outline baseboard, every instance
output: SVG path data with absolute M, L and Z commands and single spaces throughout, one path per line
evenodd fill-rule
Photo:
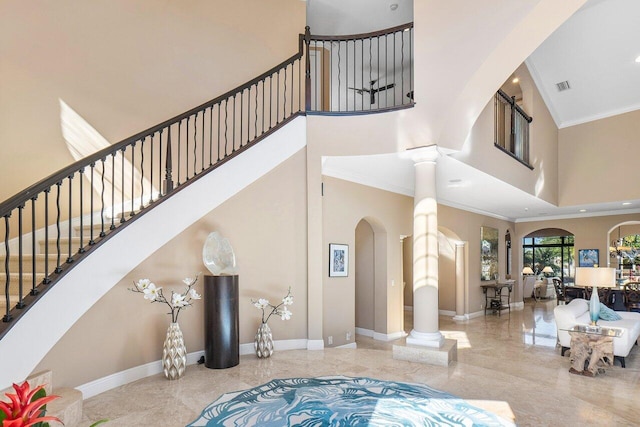
M 319 350 L 323 350 L 324 348 L 324 340 L 307 340 L 307 347 L 306 345 L 307 350 L 311 350 L 314 351 Z
M 439 315 L 453 317 L 456 315 L 455 311 L 447 310 L 439 310 Z
M 515 302 L 511 303 L 511 307 L 514 309 L 523 309 L 524 307 L 524 302 L 520 301 L 521 302 Z
M 348 348 L 357 349 L 357 344 L 355 342 L 351 342 L 353 343 L 350 343 L 335 347 L 336 348 Z
M 484 310 L 482 310 L 477 312 L 471 313 L 470 313 L 467 315 L 469 319 L 471 319 L 484 316 Z
M 374 331 L 369 329 L 361 328 L 357 327 L 355 328 L 355 332 L 357 335 L 361 335 L 367 337 L 373 337 L 374 335 Z
M 374 332 L 373 334 L 373 338 L 374 340 L 383 341 L 390 341 L 405 337 L 407 335 L 406 332 L 402 331 L 398 331 L 390 334 L 386 334 Z
M 127 369 L 92 381 L 76 387 L 83 395 L 83 399 L 87 399 L 112 389 L 146 377 L 162 373 L 163 371 L 161 361 L 160 360 Z M 274 341 L 274 350 L 281 351 L 300 349 L 308 349 L 308 344 L 310 340 L 302 339 L 295 339 L 291 340 L 284 340 Z M 204 351 L 198 351 L 187 354 L 187 365 L 195 365 L 204 355 Z M 240 355 L 246 355 L 255 353 L 253 342 L 239 345 L 239 351 Z M 319 340 L 321 344 L 324 341 Z
M 457 315 L 453 316 L 452 320 L 457 321 L 465 321 L 469 320 L 469 316 L 468 314 L 464 314 L 462 315 Z

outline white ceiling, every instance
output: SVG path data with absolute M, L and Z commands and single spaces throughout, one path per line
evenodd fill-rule
M 534 80 L 559 128 L 565 127 L 634 110 L 640 109 L 640 64 L 634 61 L 640 54 L 640 0 L 590 0 L 586 4 L 545 41 L 526 61 Z M 438 201 L 446 205 L 518 222 L 547 219 L 640 212 L 640 200 L 629 200 L 603 204 L 563 207 L 557 207 L 450 157 L 444 156 L 438 160 L 437 185 Z M 314 34 L 353 34 L 378 30 L 412 21 L 412 2 L 408 0 L 308 0 L 308 22 Z M 323 174 L 413 196 L 413 163 L 397 154 L 331 158 L 324 159 Z M 568 80 L 572 89 L 558 93 L 556 83 Z M 389 6 L 395 2 L 399 7 L 393 12 Z
M 634 61 L 640 55 L 640 0 L 590 0 L 543 43 L 526 61 L 533 78 L 557 124 L 561 128 L 640 109 L 640 64 Z M 568 80 L 571 89 L 559 92 L 556 87 L 556 83 Z

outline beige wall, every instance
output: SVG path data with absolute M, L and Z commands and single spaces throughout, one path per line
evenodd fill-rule
M 468 271 L 468 296 L 464 312 L 470 314 L 481 310 L 485 301 L 480 285 L 484 282 L 480 281 L 480 227 L 487 226 L 499 229 L 499 277 L 504 280 L 505 274 L 505 263 L 504 236 L 509 228 L 513 237 L 514 224 L 510 222 L 460 210 L 443 205 L 438 205 L 438 227 L 444 227 L 458 235 L 460 240 L 467 242 L 469 248 Z M 445 301 L 454 302 L 451 310 L 455 310 L 455 293 L 453 293 L 453 299 L 447 291 Z M 517 301 L 518 296 L 514 294 L 511 301 Z M 514 260 L 517 255 L 514 250 Z M 455 290 L 455 284 L 451 286 Z
M 562 206 L 635 199 L 640 198 L 640 186 L 629 184 L 634 178 L 626 179 L 626 174 L 631 173 L 637 169 L 637 163 L 640 156 L 640 111 L 632 112 L 579 125 L 564 128 L 559 131 L 559 149 L 558 153 L 560 186 L 559 191 L 559 204 Z
M 324 180 L 323 215 L 323 254 L 322 258 L 323 272 L 323 336 L 327 345 L 327 336 L 333 336 L 333 346 L 347 344 L 346 333 L 355 331 L 355 281 L 353 268 L 357 265 L 352 258 L 348 277 L 328 277 L 328 254 L 329 243 L 349 244 L 351 257 L 353 257 L 357 223 L 364 218 L 371 226 L 376 237 L 383 236 L 382 241 L 376 240 L 375 257 L 376 261 L 375 320 L 375 333 L 388 334 L 402 331 L 403 325 L 402 276 L 400 235 L 410 235 L 413 226 L 412 219 L 413 200 L 412 198 L 325 176 Z M 384 269 L 386 273 L 383 278 L 379 276 Z
M 404 297 L 404 307 L 413 306 L 413 240 L 411 235 L 403 240 L 403 275 Z
M 63 100 L 112 143 L 118 141 L 215 97 L 249 80 L 298 51 L 298 33 L 304 32 L 306 3 L 296 0 L 274 0 L 267 2 L 256 0 L 165 2 L 142 0 L 26 2 L 17 0 L 0 1 L 0 94 L 0 200 L 4 200 L 22 189 L 73 161 L 61 135 L 59 100 Z
M 307 336 L 306 231 L 306 187 L 305 178 L 306 152 L 302 150 L 268 174 L 191 226 L 128 274 L 126 279 L 116 285 L 78 321 L 45 357 L 36 370 L 51 369 L 55 374 L 56 386 L 76 386 L 130 368 L 160 359 L 165 332 L 170 320 L 162 306 L 148 303 L 141 295 L 127 291 L 133 281 L 142 278 L 149 278 L 166 290 L 182 288 L 182 279 L 200 271 L 208 273 L 202 262 L 202 246 L 209 233 L 216 230 L 229 238 L 235 252 L 239 268 L 240 343 L 252 343 L 260 318 L 260 311 L 251 305 L 250 300 L 261 297 L 277 302 L 286 295 L 287 288 L 291 286 L 294 299 L 292 319 L 286 322 L 274 317 L 269 321 L 275 340 L 303 339 Z M 204 350 L 203 305 L 201 301 L 180 313 L 179 322 L 184 334 L 188 352 Z M 202 294 L 203 280 L 195 287 Z
M 520 78 L 520 84 L 523 93 L 524 111 L 534 118 L 530 126 L 530 164 L 534 170 L 530 169 L 494 146 L 494 101 L 492 97 L 476 121 L 461 152 L 454 154 L 453 157 L 525 191 L 551 203 L 557 203 L 558 195 L 558 130 L 540 94 L 535 86 L 527 68 L 523 63 L 514 73 Z
M 370 224 L 365 220 L 361 220 L 358 224 L 355 231 L 355 243 L 353 255 L 354 263 L 353 261 L 355 282 L 355 327 L 373 331 L 375 326 L 375 252 L 374 247 L 375 245 L 374 232 Z

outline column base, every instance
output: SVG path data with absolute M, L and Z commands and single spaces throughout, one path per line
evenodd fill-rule
M 439 348 L 443 346 L 445 342 L 445 338 L 439 331 L 432 333 L 418 332 L 414 328 L 406 339 L 406 343 L 410 345 L 415 345 L 419 346 L 435 348 Z
M 446 339 L 444 345 L 439 348 L 431 348 L 422 346 L 404 345 L 393 345 L 393 359 L 440 366 L 449 366 L 450 362 L 457 361 L 457 340 Z

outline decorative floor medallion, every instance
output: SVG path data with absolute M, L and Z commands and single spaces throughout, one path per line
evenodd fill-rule
M 493 414 L 468 404 L 464 400 L 421 384 L 414 384 L 365 378 L 355 378 L 339 376 L 330 377 L 277 379 L 249 390 L 224 394 L 204 410 L 198 419 L 186 427 L 209 426 L 259 426 L 263 427 L 302 426 L 496 426 L 514 426 L 514 424 Z

